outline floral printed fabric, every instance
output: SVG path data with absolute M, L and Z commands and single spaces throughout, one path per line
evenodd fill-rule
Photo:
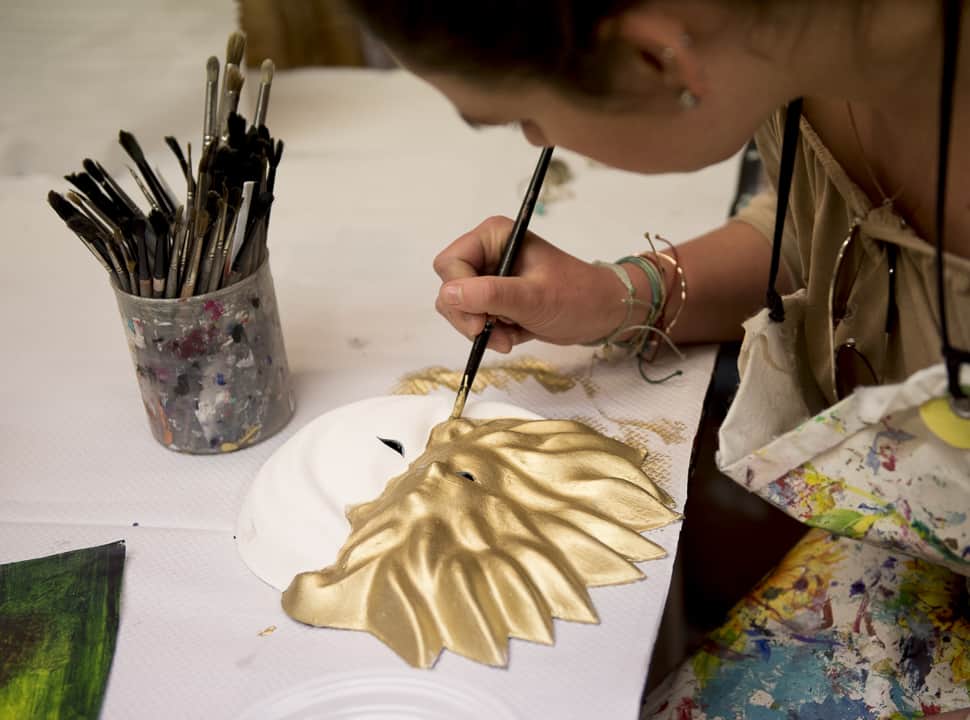
M 679 719 L 820 720 L 824 718 L 913 718 L 970 706 L 970 608 L 966 579 L 938 565 L 816 529 L 810 531 L 774 571 L 732 611 L 725 625 L 710 635 L 703 647 L 649 697 L 643 717 Z

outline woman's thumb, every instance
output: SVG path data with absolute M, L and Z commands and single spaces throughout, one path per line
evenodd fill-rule
M 512 277 L 483 276 L 452 281 L 444 284 L 440 291 L 440 299 L 444 305 L 472 314 L 484 314 L 501 317 L 524 326 L 532 324 L 537 317 L 541 315 L 541 294 L 534 284 L 521 278 Z

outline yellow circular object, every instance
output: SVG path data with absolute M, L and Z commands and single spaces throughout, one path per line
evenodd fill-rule
M 948 397 L 939 397 L 925 402 L 920 408 L 920 415 L 927 428 L 947 444 L 959 449 L 970 450 L 970 419 L 960 417 L 956 414 Z

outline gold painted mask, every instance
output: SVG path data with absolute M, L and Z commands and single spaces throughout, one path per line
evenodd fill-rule
M 633 562 L 665 557 L 665 551 L 638 533 L 669 524 L 680 517 L 661 503 L 659 491 L 640 469 L 642 453 L 572 421 L 478 420 L 448 420 L 433 429 L 425 452 L 402 474 L 390 480 L 381 496 L 347 511 L 352 530 L 335 563 L 324 570 L 299 574 L 283 594 L 283 608 L 295 620 L 314 625 L 367 631 L 379 638 L 414 667 L 430 668 L 444 648 L 489 665 L 506 665 L 510 636 L 551 645 L 553 638 L 552 618 L 593 624 L 599 621 L 586 588 L 632 582 L 644 577 Z

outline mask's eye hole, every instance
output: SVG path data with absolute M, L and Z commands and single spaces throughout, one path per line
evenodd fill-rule
M 393 450 L 403 457 L 404 455 L 404 449 L 402 443 L 396 440 L 382 438 L 378 438 L 380 442 Z
M 460 477 L 472 482 L 476 481 L 474 476 L 470 473 L 463 471 L 459 471 L 455 473 Z

